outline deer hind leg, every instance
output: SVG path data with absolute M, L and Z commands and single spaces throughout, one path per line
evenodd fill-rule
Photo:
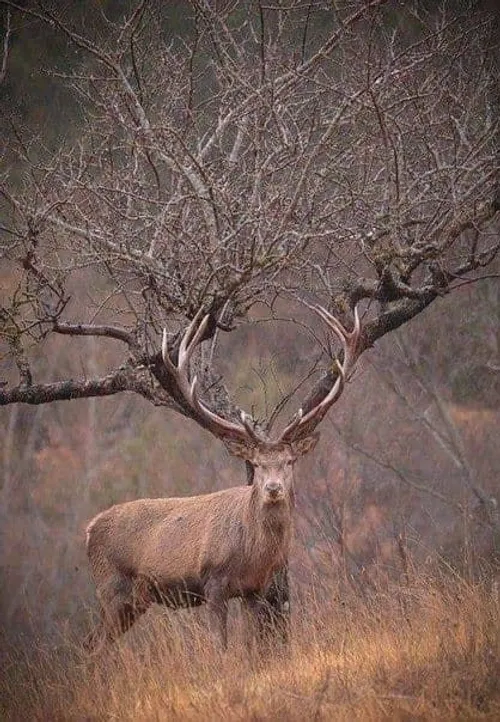
M 107 579 L 105 583 L 97 586 L 97 594 L 101 608 L 100 621 L 95 629 L 89 636 L 85 642 L 85 647 L 91 651 L 95 651 L 99 647 L 103 646 L 107 642 L 112 642 L 131 627 L 139 616 L 143 614 L 149 605 L 143 597 L 132 580 L 123 575 L 117 575 Z

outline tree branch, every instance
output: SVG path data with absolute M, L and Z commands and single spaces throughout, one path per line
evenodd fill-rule
M 15 403 L 21 403 L 36 405 L 58 401 L 113 395 L 125 391 L 135 392 L 151 398 L 151 390 L 147 388 L 146 384 L 139 379 L 132 370 L 124 369 L 119 369 L 104 377 L 88 380 L 82 379 L 42 384 L 22 385 L 9 389 L 0 389 L 0 406 Z
M 125 343 L 131 348 L 137 348 L 137 343 L 133 335 L 122 328 L 110 325 L 75 324 L 66 322 L 62 322 L 55 320 L 53 331 L 63 335 L 88 336 L 97 336 L 113 338 L 121 341 Z

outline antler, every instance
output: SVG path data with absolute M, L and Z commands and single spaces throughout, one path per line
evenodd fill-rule
M 189 377 L 189 364 L 193 351 L 200 342 L 206 330 L 210 316 L 207 314 L 203 317 L 203 308 L 200 308 L 188 326 L 179 345 L 177 366 L 172 361 L 168 352 L 167 330 L 163 329 L 162 352 L 163 361 L 171 377 L 174 381 L 182 398 L 195 417 L 201 420 L 203 424 L 215 435 L 221 438 L 228 438 L 237 439 L 246 443 L 262 443 L 263 439 L 258 436 L 254 428 L 252 418 L 240 409 L 241 423 L 230 421 L 213 412 L 198 398 L 198 380 L 196 374 L 190 382 Z
M 342 365 L 337 358 L 338 375 L 332 387 L 323 399 L 305 414 L 301 408 L 276 440 L 257 433 L 252 417 L 239 409 L 241 423 L 226 419 L 209 409 L 198 396 L 198 380 L 196 374 L 190 382 L 189 375 L 189 364 L 193 351 L 200 342 L 206 330 L 210 316 L 200 308 L 186 329 L 179 346 L 177 364 L 174 364 L 169 355 L 166 328 L 163 332 L 162 353 L 163 361 L 184 403 L 194 418 L 219 438 L 237 440 L 246 444 L 267 445 L 273 446 L 294 441 L 311 433 L 321 421 L 329 409 L 342 393 L 345 383 L 353 369 L 359 354 L 358 344 L 361 328 L 358 312 L 354 308 L 354 326 L 352 331 L 348 332 L 339 321 L 321 306 L 305 304 L 322 318 L 342 344 L 344 357 Z
M 358 357 L 358 343 L 361 331 L 361 326 L 357 308 L 354 309 L 354 326 L 352 331 L 348 332 L 341 323 L 322 306 L 305 304 L 323 319 L 340 341 L 344 352 L 344 358 L 342 364 L 336 359 L 339 374 L 334 384 L 326 396 L 304 415 L 302 407 L 290 423 L 285 428 L 277 441 L 288 443 L 299 437 L 306 435 L 312 432 L 324 417 L 328 410 L 339 398 L 344 388 L 346 382 L 354 367 Z

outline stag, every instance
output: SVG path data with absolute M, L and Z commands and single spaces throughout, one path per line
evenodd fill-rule
M 170 358 L 165 331 L 162 346 L 163 363 L 177 397 L 191 416 L 225 443 L 230 453 L 249 462 L 255 472 L 252 484 L 192 497 L 140 499 L 116 505 L 97 515 L 87 527 L 87 551 L 101 609 L 101 623 L 88 642 L 92 648 L 98 639 L 112 640 L 125 631 L 155 602 L 174 608 L 208 604 L 211 624 L 226 647 L 228 601 L 236 596 L 244 600 L 260 628 L 266 615 L 265 599 L 274 574 L 286 569 L 293 529 L 294 493 L 293 470 L 296 459 L 315 448 L 319 435 L 315 428 L 341 393 L 359 354 L 360 322 L 355 309 L 353 330 L 349 333 L 338 320 L 319 305 L 313 308 L 343 345 L 343 358 L 334 382 L 319 402 L 305 413 L 301 409 L 276 439 L 256 427 L 252 418 L 243 411 L 238 422 L 215 413 L 199 398 L 197 376 L 190 380 L 189 367 L 193 352 L 203 337 L 210 319 L 199 311 L 187 328 L 180 344 L 176 363 Z

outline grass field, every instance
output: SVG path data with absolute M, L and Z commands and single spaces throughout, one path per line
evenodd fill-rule
M 29 651 L 10 650 L 3 670 L 0 693 L 0 718 L 6 722 L 95 722 L 103 720 L 126 722 L 185 720 L 228 720 L 279 721 L 327 720 L 351 722 L 355 720 L 500 720 L 500 657 L 499 600 L 494 584 L 471 584 L 451 574 L 445 578 L 418 578 L 411 584 L 387 586 L 367 594 L 345 594 L 341 600 L 335 590 L 311 589 L 304 600 L 296 600 L 293 618 L 293 642 L 288 650 L 276 649 L 273 655 L 264 659 L 249 655 L 238 614 L 233 614 L 230 650 L 223 654 L 213 642 L 199 612 L 180 612 L 169 617 L 160 612 L 147 617 L 118 644 L 94 658 L 87 657 L 79 644 L 64 633 L 58 645 L 31 644 Z

